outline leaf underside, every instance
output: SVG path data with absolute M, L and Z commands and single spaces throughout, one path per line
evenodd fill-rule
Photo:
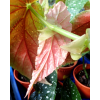
M 29 87 L 27 91 L 26 96 L 29 94 L 32 88 L 33 84 L 35 84 L 39 81 L 40 81 L 49 75 L 58 67 L 63 63 L 67 56 L 68 51 L 63 50 L 63 49 L 59 46 L 64 45 L 71 42 L 72 41 L 68 38 L 63 36 L 58 33 L 54 32 L 54 36 L 53 34 L 53 32 L 50 36 L 46 35 L 48 38 L 45 37 L 45 40 L 41 40 L 39 43 L 39 45 L 37 53 L 38 54 L 36 58 L 36 63 L 35 67 L 36 69 L 37 70 L 33 71 L 32 75 L 32 79 L 31 79 Z M 46 15 L 47 19 L 48 22 L 49 20 L 51 24 L 54 24 L 60 26 L 64 29 L 69 30 L 67 31 L 71 31 L 72 27 L 71 23 L 69 22 L 70 20 L 70 14 L 67 9 L 67 8 L 63 2 L 58 2 L 54 7 L 54 8 L 49 10 L 48 14 Z M 51 30 L 45 29 L 47 30 L 43 29 L 43 30 L 39 32 L 42 32 L 39 36 L 39 39 L 41 39 L 40 37 L 42 37 L 43 38 L 46 33 L 45 32 L 49 31 L 49 35 L 51 31 L 52 32 L 52 30 L 50 31 Z M 61 15 L 65 15 L 62 19 Z M 67 24 L 64 23 L 66 22 Z
M 26 3 L 31 3 L 32 7 L 42 16 L 43 16 L 43 11 L 40 5 L 36 1 L 38 0 L 10 0 L 10 62 L 11 66 L 22 74 L 30 79 L 31 79 L 31 75 L 33 70 L 35 69 L 35 58 L 37 54 L 38 40 L 38 36 L 39 34 L 37 30 L 39 30 L 43 28 L 44 27 L 42 23 L 41 25 L 41 22 L 36 18 L 34 14 L 32 14 L 30 10 L 27 10 L 26 5 Z
M 87 11 L 84 11 L 80 13 L 76 16 L 75 17 L 71 22 L 72 24 L 72 33 L 74 33 L 81 36 L 86 33 L 86 29 L 89 28 L 90 28 L 90 10 L 85 10 Z
M 39 71 L 42 72 L 39 75 L 38 81 L 41 81 L 43 79 L 55 70 L 56 68 L 57 67 L 62 64 L 67 56 L 67 54 L 68 52 L 60 48 L 60 46 L 71 42 L 72 41 L 68 38 L 63 36 L 58 33 L 55 32 L 54 35 L 53 35 L 47 39 L 39 43 L 38 54 L 38 56 L 36 58 L 36 64 L 35 68 L 38 69 L 41 67 L 43 69 Z M 50 21 L 50 19 L 54 19 L 55 21 L 53 23 L 51 22 L 49 23 L 53 24 L 57 25 L 56 24 L 59 26 L 60 24 L 62 27 L 63 28 L 69 31 L 71 31 L 72 27 L 70 26 L 72 26 L 70 22 L 69 23 L 70 19 L 70 15 L 68 11 L 66 6 L 65 6 L 63 2 L 58 2 L 54 7 L 54 8 L 49 10 L 48 14 L 46 15 L 47 19 L 47 21 Z M 61 15 L 65 15 L 66 16 L 62 18 Z M 43 33 L 39 36 L 40 38 Z M 65 22 L 68 24 L 63 23 Z

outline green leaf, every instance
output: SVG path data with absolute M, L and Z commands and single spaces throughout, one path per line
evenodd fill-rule
M 60 95 L 62 90 L 62 87 L 60 83 L 58 82 L 57 81 L 56 93 L 56 95 Z
M 63 84 L 63 88 L 61 98 L 61 100 L 82 100 L 79 92 L 75 84 L 68 78 L 66 79 L 65 80 Z
M 55 92 L 57 84 L 57 73 L 55 71 L 48 76 L 46 78 L 47 81 L 53 85 L 49 85 L 37 82 L 36 86 L 35 84 L 34 86 L 35 92 L 33 92 L 29 99 L 30 100 L 48 100 L 46 99 L 51 100 L 55 100 L 56 92 Z
M 62 89 L 62 85 L 58 82 L 57 81 L 56 93 L 56 99 L 54 100 L 60 100 L 61 96 Z
M 68 10 L 71 14 L 71 16 L 70 20 L 72 20 L 79 12 L 84 6 L 88 0 L 66 0 L 65 3 L 67 7 L 68 5 Z
M 88 1 L 84 6 L 84 8 L 85 10 L 89 10 L 90 8 L 90 1 Z
M 65 0 L 58 0 L 54 1 L 57 3 L 57 2 L 61 1 L 65 3 Z

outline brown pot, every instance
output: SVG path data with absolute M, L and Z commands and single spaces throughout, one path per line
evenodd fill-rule
M 82 84 L 77 80 L 76 75 L 76 74 L 80 72 L 80 70 L 83 70 L 83 64 L 78 65 L 75 69 L 74 68 L 73 74 L 75 81 L 75 83 L 80 93 L 83 97 L 90 98 L 90 87 L 88 87 Z M 87 64 L 87 65 L 86 69 L 90 69 L 90 64 Z
M 57 77 L 59 81 L 61 81 L 68 77 L 70 77 L 68 76 L 72 73 L 71 72 L 76 64 L 77 64 L 77 61 L 76 61 L 73 63 L 75 64 L 69 67 L 60 67 L 57 71 Z

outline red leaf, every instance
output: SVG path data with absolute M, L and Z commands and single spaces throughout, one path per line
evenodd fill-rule
M 80 13 L 71 21 L 72 25 L 72 33 L 74 33 L 81 36 L 81 35 L 85 34 L 87 28 L 90 28 L 90 11 L 88 10 L 86 11 L 84 11 Z
M 40 5 L 34 1 L 38 1 L 36 0 L 10 0 L 10 31 L 11 29 L 10 36 L 10 62 L 12 67 L 17 70 L 22 74 L 31 79 L 31 76 L 32 72 L 35 68 L 35 58 L 37 54 L 38 40 L 38 36 L 39 34 L 37 30 L 39 30 L 43 28 L 43 26 L 40 22 L 30 10 L 27 10 L 26 5 L 26 3 L 30 2 L 32 6 L 39 14 L 43 16 L 43 12 Z

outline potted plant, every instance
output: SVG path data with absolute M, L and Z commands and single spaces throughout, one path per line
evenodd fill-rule
M 55 92 L 57 81 L 55 78 L 56 73 L 53 73 L 56 68 L 60 66 L 67 58 L 67 55 L 69 51 L 71 54 L 71 58 L 74 60 L 78 60 L 81 56 L 82 58 L 81 52 L 83 52 L 86 48 L 90 48 L 90 44 L 88 40 L 88 35 L 84 33 L 86 33 L 86 29 L 90 27 L 89 24 L 90 18 L 89 20 L 90 15 L 90 11 L 88 10 L 83 12 L 79 14 L 78 13 L 83 7 L 87 0 L 80 5 L 83 5 L 79 7 L 75 6 L 76 9 L 76 7 L 78 8 L 76 12 L 76 13 L 71 12 L 71 8 L 73 10 L 71 7 L 70 2 L 66 0 L 65 5 L 62 1 L 58 0 L 57 3 L 52 6 L 48 6 L 48 0 L 43 0 L 43 2 L 39 4 L 36 0 L 31 0 L 25 1 L 19 0 L 21 1 L 15 0 L 11 0 L 10 2 L 11 8 L 10 25 L 11 31 L 10 40 L 11 38 L 10 45 L 10 54 L 11 66 L 18 71 L 23 75 L 30 79 L 30 84 L 27 90 L 26 96 L 25 97 L 30 93 L 34 84 L 34 87 L 40 87 L 36 89 L 42 91 L 35 92 L 35 96 L 40 94 L 41 92 L 41 97 L 38 97 L 38 99 L 44 100 L 48 98 L 54 100 L 55 98 Z M 43 99 L 45 95 L 44 93 L 42 96 L 42 92 L 47 93 L 49 94 Z M 52 72 L 54 76 L 49 76 Z M 48 93 L 50 89 L 52 94 Z M 81 35 L 79 31 L 80 30 L 81 31 L 82 29 Z M 84 19 L 84 17 L 85 16 L 88 18 Z M 84 23 L 84 29 L 82 26 Z M 75 5 L 77 5 L 76 2 L 75 0 Z M 45 82 L 46 86 L 43 85 Z M 40 3 L 41 0 L 39 0 Z M 68 5 L 68 10 L 67 8 Z M 70 17 L 71 14 L 71 19 Z M 72 45 L 75 44 L 74 46 Z
M 50 75 L 46 77 L 47 80 L 52 83 L 52 86 L 51 86 L 41 83 L 38 82 L 34 87 L 36 91 L 32 93 L 29 99 L 30 100 L 36 100 L 34 99 L 38 100 L 40 99 L 45 100 L 49 99 L 53 100 L 51 99 L 56 100 L 69 100 L 67 99 L 71 100 L 69 99 L 73 100 L 78 99 L 76 100 L 81 100 L 81 96 L 77 88 L 73 82 L 68 78 L 65 79 L 63 83 L 59 81 L 57 81 L 57 75 L 55 71 L 54 72 L 50 74 Z M 53 80 L 52 77 L 52 76 L 55 76 Z
M 67 59 L 65 61 L 62 65 L 63 66 L 59 67 L 59 69 L 57 71 L 57 78 L 60 82 L 61 81 L 70 76 L 71 72 L 77 63 L 77 61 L 75 61 L 72 59 L 71 58 L 70 53 L 68 53 Z
M 90 64 L 84 64 L 84 55 L 83 58 L 83 64 L 81 64 L 77 66 L 76 67 L 73 72 L 74 80 L 75 78 L 75 83 L 82 96 L 86 98 L 90 98 Z
M 14 76 L 16 80 L 17 81 L 21 84 L 27 89 L 29 85 L 30 80 L 26 77 L 22 75 L 16 70 L 14 70 Z

